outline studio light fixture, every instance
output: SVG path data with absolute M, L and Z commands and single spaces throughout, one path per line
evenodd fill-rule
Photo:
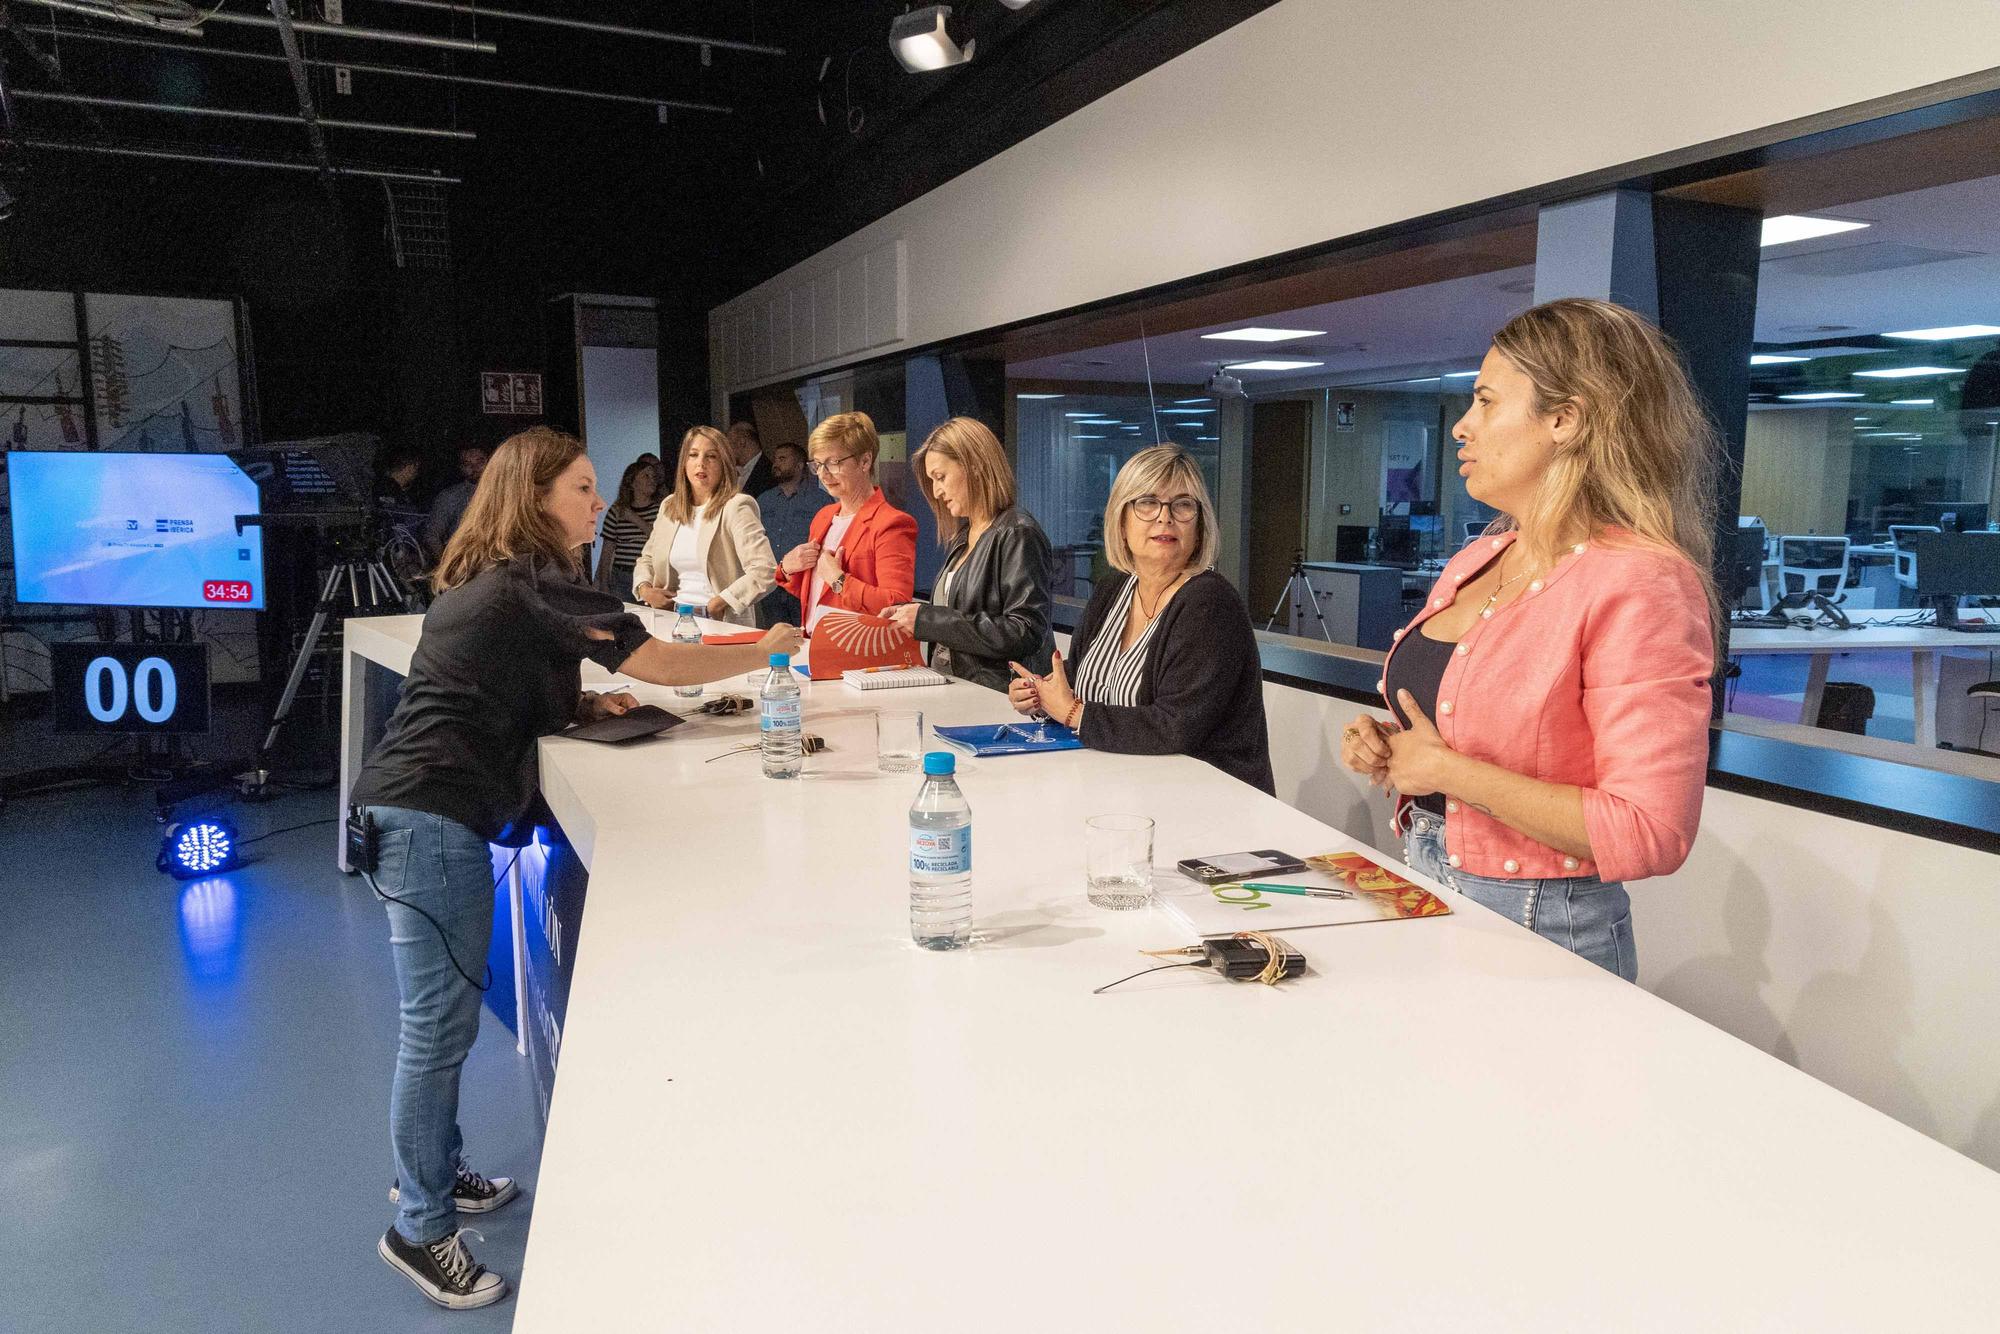
M 1944 341 L 1995 336 L 2000 334 L 2000 326 L 1984 324 L 1958 325 L 1884 333 L 1881 337 L 1915 341 Z
M 1854 372 L 1856 378 L 1902 379 L 1919 378 L 1964 374 L 1964 369 L 1929 366 L 1907 366 L 1900 367 L 1861 371 Z
M 1832 218 L 1797 215 L 1779 215 L 1763 219 L 1759 247 L 1779 245 L 1867 228 L 1870 223 Z
M 1324 366 L 1325 362 L 1300 362 L 1279 356 L 1268 356 L 1257 362 L 1231 362 L 1221 370 L 1311 370 L 1316 366 Z
M 1061 399 L 1064 395 L 1049 393 L 1020 393 L 1015 396 L 1020 400 L 1052 400 Z
M 1934 405 L 1935 400 L 1931 398 L 1923 398 L 1919 399 L 1911 399 L 1891 400 L 1892 405 L 1901 406 L 1917 406 L 1928 407 Z
M 156 863 L 156 868 L 182 880 L 223 872 L 236 865 L 238 857 L 237 830 L 227 821 L 215 816 L 204 816 L 170 824 L 165 831 Z
M 1200 335 L 1203 340 L 1240 341 L 1258 343 L 1273 343 L 1306 337 L 1323 336 L 1325 331 L 1254 326 Z
M 975 41 L 968 40 L 962 48 L 948 35 L 946 23 L 952 11 L 950 5 L 930 5 L 910 11 L 893 19 L 889 35 L 889 44 L 893 54 L 906 71 L 913 73 L 928 72 L 970 62 L 974 55 Z
M 1857 392 L 1833 391 L 1811 392 L 1778 395 L 1781 400 L 1790 401 L 1815 401 L 1840 400 L 1860 398 L 1865 396 Z
M 1445 373 L 1441 378 L 1447 379 L 1470 378 L 1475 378 L 1479 373 L 1477 369 Z
M 1753 354 L 1750 359 L 1749 365 L 1757 366 L 1807 362 L 1810 358 L 1800 356 L 1769 354 Z

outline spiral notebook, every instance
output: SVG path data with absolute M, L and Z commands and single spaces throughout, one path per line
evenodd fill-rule
M 848 686 L 863 690 L 875 690 L 927 686 L 941 686 L 948 683 L 948 678 L 933 669 L 926 667 L 874 667 L 845 670 L 841 677 Z

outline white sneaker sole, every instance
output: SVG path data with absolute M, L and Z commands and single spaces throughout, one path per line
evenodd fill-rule
M 475 1309 L 498 1302 L 507 1295 L 509 1289 L 504 1279 L 488 1291 L 471 1293 L 462 1296 L 445 1292 L 435 1288 L 390 1249 L 387 1238 L 378 1239 L 378 1253 L 389 1266 L 407 1277 L 429 1301 L 446 1309 Z
M 496 1210 L 515 1199 L 519 1194 L 518 1184 L 510 1180 L 507 1186 L 490 1199 L 482 1202 L 455 1201 L 456 1212 L 466 1214 L 482 1214 Z M 392 1185 L 388 1192 L 388 1200 L 393 1204 L 400 1202 L 399 1187 Z

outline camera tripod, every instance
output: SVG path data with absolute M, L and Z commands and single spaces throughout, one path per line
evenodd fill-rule
M 1304 568 L 1303 550 L 1297 550 L 1283 589 L 1264 628 L 1268 632 L 1272 630 L 1278 615 L 1285 607 L 1288 600 L 1296 599 L 1298 592 L 1303 591 L 1307 604 L 1322 636 L 1331 644 L 1333 640 L 1314 588 Z
M 343 617 L 387 608 L 406 610 L 409 595 L 378 554 L 346 554 L 329 566 L 312 616 L 295 657 L 278 704 L 250 772 L 240 776 L 239 782 L 246 793 L 263 790 L 271 770 L 270 757 L 306 676 L 329 617 L 336 614 Z

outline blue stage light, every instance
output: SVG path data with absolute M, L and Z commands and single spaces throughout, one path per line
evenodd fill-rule
M 237 864 L 238 832 L 225 820 L 214 817 L 199 817 L 170 825 L 164 835 L 157 863 L 159 869 L 183 880 L 225 871 Z

